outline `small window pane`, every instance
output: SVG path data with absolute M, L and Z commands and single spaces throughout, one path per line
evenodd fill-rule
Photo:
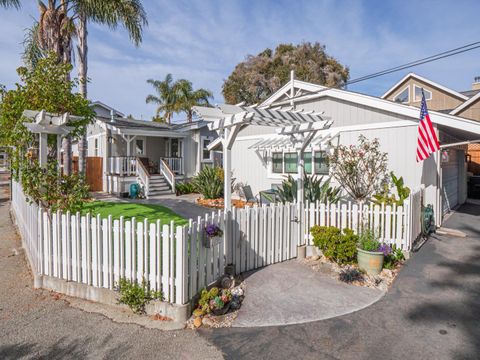
M 211 153 L 208 149 L 209 143 L 210 145 L 211 140 L 207 139 L 204 139 L 203 142 L 203 153 L 202 155 L 204 160 L 211 160 Z
M 303 154 L 304 165 L 304 169 L 307 174 L 311 174 L 312 172 L 312 154 L 311 152 L 307 152 Z
M 422 88 L 417 86 L 414 86 L 415 92 L 415 101 L 421 102 L 420 101 L 422 100 Z M 425 99 L 427 100 L 431 100 L 432 96 L 432 93 L 429 91 L 425 89 L 424 88 Z
M 137 139 L 136 142 L 136 154 L 139 155 L 144 155 L 144 141 L 142 140 Z
M 285 168 L 285 173 L 297 173 L 297 153 L 286 153 L 284 154 Z
M 404 103 L 408 103 L 409 101 L 409 87 L 406 88 L 394 98 L 394 101 L 397 102 Z
M 329 170 L 328 159 L 327 153 L 325 151 L 321 151 L 319 152 L 315 152 L 314 164 L 315 168 L 315 174 L 329 174 Z
M 275 173 L 282 173 L 283 171 L 283 154 L 281 153 L 272 153 L 272 172 Z

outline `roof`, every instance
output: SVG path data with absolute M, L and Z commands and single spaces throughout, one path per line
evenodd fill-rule
M 455 115 L 459 113 L 463 110 L 467 108 L 478 100 L 480 99 L 480 92 L 476 92 L 478 93 L 472 97 L 468 100 L 463 103 L 456 108 L 451 111 L 450 114 Z
M 95 101 L 90 104 L 94 106 L 99 106 L 104 108 L 109 111 L 113 111 L 114 113 L 115 114 L 121 117 L 122 117 L 126 116 L 121 112 L 111 107 L 100 101 Z
M 109 124 L 118 128 L 127 128 L 147 130 L 152 130 L 156 131 L 164 129 L 169 130 L 173 129 L 173 126 L 165 123 L 159 123 L 151 121 L 140 120 L 125 118 L 121 118 L 115 117 L 113 122 L 111 118 L 97 116 L 96 119 L 105 123 Z
M 474 96 L 479 93 L 480 93 L 480 89 L 476 90 L 470 90 L 462 91 L 461 93 L 466 96 L 470 98 Z
M 387 98 L 390 94 L 409 78 L 413 78 L 428 84 L 429 85 L 436 88 L 448 93 L 460 99 L 467 100 L 468 96 L 444 86 L 423 77 L 414 73 L 410 73 L 405 76 L 388 90 L 380 97 L 383 99 Z
M 399 103 L 368 95 L 358 93 L 347 90 L 331 88 L 325 88 L 325 90 L 321 91 L 316 94 L 306 95 L 295 99 L 298 107 L 298 101 L 306 101 L 328 97 L 362 105 L 373 108 L 409 117 L 414 120 L 418 120 L 420 110 L 416 107 Z M 443 126 L 458 128 L 475 133 L 480 134 L 480 126 L 479 122 L 448 114 L 436 111 L 429 110 L 430 115 L 436 115 L 431 117 L 432 122 Z M 289 100 L 274 103 L 277 105 L 288 104 Z

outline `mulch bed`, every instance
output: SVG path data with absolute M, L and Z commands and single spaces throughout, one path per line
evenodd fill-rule
M 224 207 L 224 200 L 223 198 L 215 199 L 209 199 L 197 198 L 197 203 L 202 206 L 217 209 L 223 209 Z M 254 207 L 254 202 L 246 202 L 242 200 L 237 199 L 233 199 L 231 204 L 236 208 Z

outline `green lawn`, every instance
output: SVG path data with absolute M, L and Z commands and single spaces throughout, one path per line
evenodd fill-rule
M 132 203 L 124 203 L 100 201 L 95 201 L 85 204 L 81 214 L 85 214 L 89 212 L 95 217 L 98 213 L 102 218 L 106 218 L 110 215 L 112 215 L 112 219 L 119 219 L 122 215 L 126 221 L 127 220 L 135 217 L 137 221 L 142 221 L 146 218 L 153 222 L 160 218 L 162 224 L 168 224 L 173 220 L 176 225 L 183 225 L 188 224 L 188 220 L 187 220 L 174 212 L 170 209 L 160 205 Z

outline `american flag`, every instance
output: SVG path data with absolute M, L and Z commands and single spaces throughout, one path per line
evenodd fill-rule
M 425 96 L 422 89 L 422 98 L 420 115 L 420 119 L 418 129 L 417 150 L 416 157 L 416 161 L 419 162 L 424 160 L 428 158 L 431 154 L 440 149 L 440 145 L 431 121 L 429 115 L 426 103 Z

